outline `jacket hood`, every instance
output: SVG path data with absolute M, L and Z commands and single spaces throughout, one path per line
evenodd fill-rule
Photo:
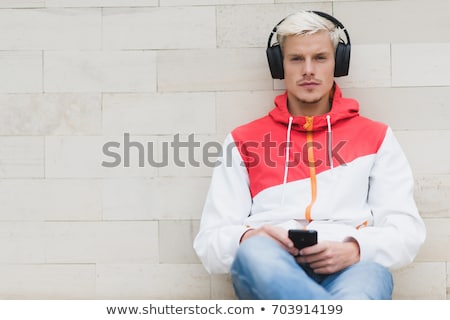
M 355 100 L 342 97 L 342 93 L 338 85 L 336 83 L 331 110 L 328 113 L 314 117 L 311 131 L 322 130 L 328 126 L 327 117 L 330 119 L 332 125 L 339 121 L 351 118 L 359 115 L 359 103 Z M 276 97 L 274 102 L 276 107 L 270 111 L 269 115 L 274 121 L 285 125 L 289 125 L 290 119 L 292 117 L 292 130 L 302 131 L 306 131 L 305 125 L 307 121 L 307 117 L 303 116 L 292 116 L 289 111 L 288 110 L 287 103 L 288 97 L 286 91 L 285 93 Z

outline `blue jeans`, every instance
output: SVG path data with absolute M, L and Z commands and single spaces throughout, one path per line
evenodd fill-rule
M 375 262 L 363 261 L 332 274 L 324 275 L 315 274 L 310 268 L 298 264 L 293 256 L 272 239 L 262 236 L 255 236 L 244 241 L 240 246 L 230 271 L 235 293 L 239 299 L 288 300 L 326 300 L 331 299 L 335 300 L 342 299 L 354 300 L 361 299 L 371 299 L 380 300 L 392 298 L 393 282 L 391 273 L 388 269 Z

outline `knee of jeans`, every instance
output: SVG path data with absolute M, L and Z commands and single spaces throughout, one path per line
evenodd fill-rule
M 238 260 L 251 260 L 253 261 L 258 259 L 268 246 L 271 246 L 274 241 L 268 237 L 260 236 L 254 236 L 242 242 L 237 251 L 235 259 Z
M 392 280 L 392 275 L 389 269 L 386 267 L 376 262 L 370 261 L 366 261 L 362 262 L 359 262 L 364 265 L 364 267 L 369 269 L 374 273 L 376 273 L 384 277 L 389 280 Z
M 369 269 L 370 274 L 374 275 L 373 279 L 378 279 L 377 284 L 378 288 L 378 292 L 381 296 L 378 297 L 378 299 L 392 299 L 393 283 L 393 279 L 391 271 L 386 267 L 376 262 L 366 261 L 368 262 L 362 262 L 363 267 Z M 374 285 L 376 284 L 371 284 Z
M 342 271 L 346 275 L 337 287 L 336 296 L 340 299 L 365 300 L 388 300 L 392 298 L 393 284 L 392 275 L 389 269 L 373 261 L 362 261 Z M 349 273 L 346 272 L 347 269 Z
M 233 269 L 241 267 L 248 265 L 256 265 L 263 264 L 267 263 L 268 255 L 273 251 L 268 249 L 274 246 L 274 245 L 279 246 L 274 240 L 264 236 L 255 236 L 243 241 L 237 251 L 234 261 L 231 267 L 233 271 Z

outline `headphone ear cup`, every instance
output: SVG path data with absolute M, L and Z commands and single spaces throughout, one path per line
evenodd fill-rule
M 346 44 L 340 41 L 336 49 L 335 60 L 335 65 L 334 76 L 336 77 L 347 76 L 349 72 L 351 46 L 350 44 Z
M 269 66 L 272 78 L 275 79 L 284 79 L 284 75 L 283 60 L 282 52 L 279 44 L 276 44 L 272 46 L 267 48 L 266 52 Z

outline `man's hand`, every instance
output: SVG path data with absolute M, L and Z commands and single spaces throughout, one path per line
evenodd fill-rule
M 352 239 L 351 241 L 343 242 L 325 241 L 309 247 L 305 248 L 300 251 L 300 255 L 296 259 L 299 264 L 308 264 L 316 274 L 329 274 L 337 272 L 360 261 L 360 252 L 358 243 Z
M 258 235 L 269 237 L 275 240 L 290 253 L 294 256 L 297 256 L 299 253 L 299 249 L 295 248 L 293 243 L 291 239 L 289 239 L 287 230 L 283 228 L 271 225 L 264 225 L 259 228 L 255 229 L 250 229 L 244 233 L 241 238 L 241 242 L 242 242 L 251 237 Z

